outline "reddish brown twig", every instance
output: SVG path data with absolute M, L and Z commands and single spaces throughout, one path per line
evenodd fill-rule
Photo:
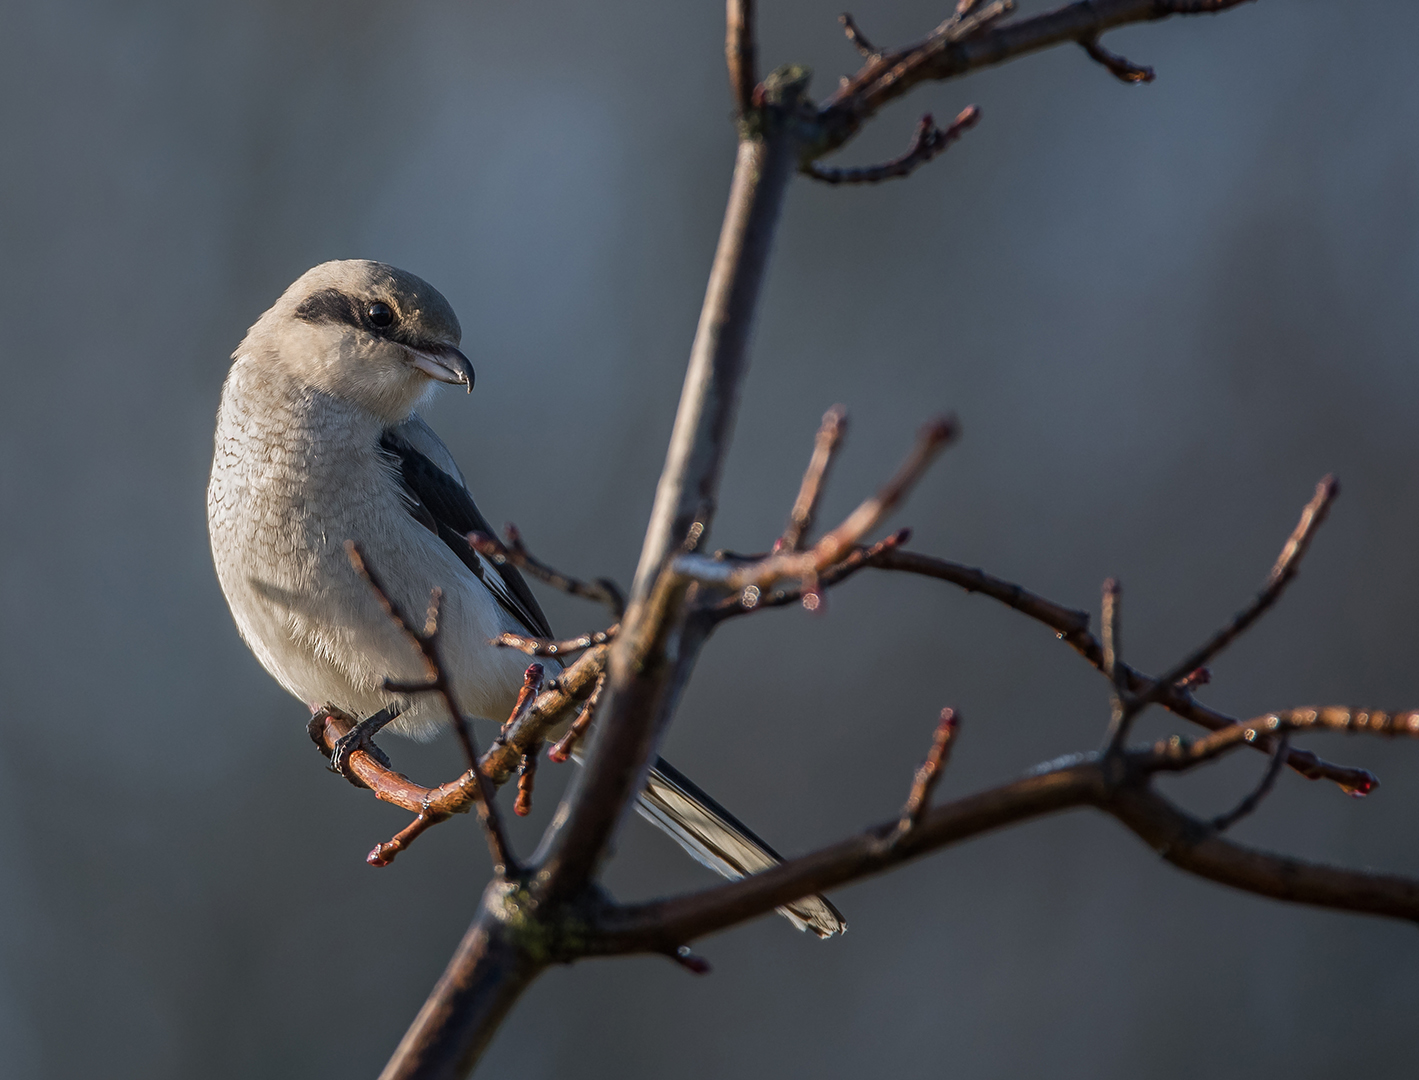
M 671 950 L 666 950 L 665 955 L 692 973 L 698 975 L 703 975 L 711 973 L 711 966 L 705 958 L 694 953 L 688 947 L 683 945 Z
M 1269 713 L 1245 722 L 1237 722 L 1196 741 L 1168 740 L 1157 744 L 1137 757 L 1136 764 L 1149 771 L 1181 771 L 1229 752 L 1239 746 L 1258 744 L 1284 732 L 1320 729 L 1355 734 L 1419 737 L 1419 710 L 1392 713 L 1381 710 L 1352 709 L 1346 705 L 1295 709 Z
M 879 51 L 868 40 L 857 25 L 850 13 L 844 13 L 838 17 L 843 27 L 846 38 L 851 42 L 864 57 L 871 58 L 879 55 Z
M 813 454 L 803 476 L 799 493 L 791 510 L 787 527 L 773 548 L 773 552 L 794 552 L 800 549 L 803 538 L 811 531 L 828 473 L 847 429 L 847 416 L 844 406 L 835 405 L 824 414 L 815 439 Z
M 441 592 L 436 587 L 432 592 L 423 632 L 412 630 L 353 541 L 346 541 L 345 549 L 351 565 L 364 580 L 390 618 L 403 633 L 421 658 L 428 674 L 426 684 L 405 684 L 386 679 L 385 688 L 398 693 L 437 693 L 454 723 L 467 757 L 477 799 L 479 817 L 485 834 L 496 873 L 500 876 L 515 876 L 519 871 L 494 799 L 495 789 L 478 769 L 478 754 L 475 741 L 466 718 L 459 708 L 439 654 L 438 615 Z M 422 824 L 405 838 L 404 845 L 425 828 L 433 821 Z
M 585 654 L 557 680 L 529 700 L 520 700 L 514 708 L 515 715 L 492 746 L 479 759 L 479 773 L 491 785 L 500 785 L 522 770 L 527 754 L 538 754 L 545 733 L 579 702 L 579 695 L 591 694 L 604 676 L 606 648 L 602 646 Z M 361 748 L 350 754 L 350 770 L 380 799 L 415 813 L 417 819 L 389 841 L 376 846 L 367 858 L 371 865 L 385 866 L 427 828 L 456 814 L 468 812 L 480 795 L 471 770 L 454 780 L 432 789 L 420 786 L 394 770 L 390 764 Z M 312 736 L 327 757 L 339 739 L 353 729 L 355 721 L 337 710 L 326 709 L 313 718 L 310 727 Z
M 892 178 L 905 177 L 940 154 L 965 131 L 974 126 L 981 115 L 977 106 L 971 104 L 961 111 L 950 125 L 944 130 L 937 127 L 931 114 L 924 114 L 919 122 L 912 141 L 905 153 L 886 162 L 874 166 L 841 168 L 820 165 L 817 161 L 808 162 L 802 170 L 813 179 L 833 185 L 875 183 Z
M 1134 64 L 1122 56 L 1111 52 L 1100 45 L 1097 36 L 1080 39 L 1079 44 L 1092 59 L 1103 66 L 1121 81 L 1132 84 L 1152 82 L 1155 78 L 1154 68 Z
M 508 523 L 505 528 L 506 544 L 491 535 L 478 531 L 467 533 L 467 541 L 476 551 L 500 565 L 504 562 L 508 562 L 553 588 L 586 599 L 602 603 L 611 609 L 618 619 L 624 614 L 625 604 L 624 596 L 617 585 L 607 578 L 600 578 L 592 583 L 585 582 L 556 570 L 532 556 L 523 543 L 520 533 L 514 524 Z
M 493 783 L 505 783 L 519 767 L 524 755 L 545 740 L 551 731 L 594 692 L 604 676 L 610 645 L 599 645 L 587 650 L 556 679 L 548 681 L 517 722 L 513 723 L 502 737 L 480 758 L 480 767 Z
M 919 479 L 939 451 L 958 437 L 959 429 L 953 417 L 940 417 L 923 426 L 913 449 L 896 473 L 878 493 L 863 502 L 838 526 L 805 552 L 779 552 L 752 563 L 731 563 L 693 554 L 680 555 L 675 561 L 676 571 L 688 578 L 738 591 L 754 588 L 760 596 L 764 589 L 786 578 L 796 578 L 801 582 L 819 576 L 849 557 L 861 539 L 898 505 Z
M 806 585 L 801 584 L 761 593 L 751 593 L 752 587 L 742 593 L 719 599 L 706 610 L 715 622 L 738 615 L 801 602 L 808 594 Z M 815 586 L 819 590 L 838 584 L 864 567 L 871 565 L 885 552 L 902 544 L 910 537 L 910 529 L 903 528 L 872 545 L 857 547 L 839 563 L 815 577 Z
M 605 684 L 604 672 L 585 701 L 578 715 L 561 739 L 549 750 L 548 757 L 556 763 L 565 763 L 569 758 L 575 746 L 583 736 L 593 721 L 595 711 Z
M 950 753 L 959 727 L 958 716 L 950 707 L 942 709 L 931 748 L 926 759 L 916 772 L 908 798 L 905 803 L 895 829 L 885 841 L 890 845 L 896 845 L 916 828 L 929 805 L 930 796 L 950 760 Z
M 524 755 L 519 771 L 516 798 L 513 811 L 520 816 L 526 816 L 531 813 L 533 791 L 536 771 L 540 755 L 541 744 Z
M 619 622 L 603 631 L 592 632 L 568 639 L 550 639 L 505 632 L 491 642 L 500 647 L 512 648 L 532 656 L 548 656 L 559 657 L 611 642 L 619 629 Z
M 510 712 L 508 720 L 504 722 L 497 740 L 505 742 L 508 735 L 516 724 L 521 720 L 541 689 L 544 668 L 541 664 L 533 663 L 525 670 L 523 684 Z

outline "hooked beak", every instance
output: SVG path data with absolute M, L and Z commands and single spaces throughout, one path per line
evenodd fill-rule
M 475 374 L 470 361 L 459 349 L 446 343 L 419 347 L 407 347 L 412 366 L 431 378 L 445 383 L 466 385 L 469 393 L 473 390 Z

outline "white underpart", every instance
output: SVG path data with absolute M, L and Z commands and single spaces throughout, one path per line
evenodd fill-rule
M 357 406 L 300 385 L 238 356 L 224 385 L 208 499 L 211 540 L 218 577 L 242 636 L 262 664 L 288 691 L 309 705 L 335 705 L 360 718 L 392 704 L 406 710 L 394 727 L 406 735 L 430 736 L 449 718 L 434 694 L 406 698 L 383 690 L 383 680 L 422 681 L 425 671 L 417 653 L 381 609 L 371 591 L 350 564 L 344 544 L 353 539 L 404 616 L 422 625 L 433 587 L 441 588 L 440 647 L 459 707 L 465 714 L 500 721 L 506 718 L 521 685 L 527 659 L 519 652 L 493 647 L 489 641 L 504 631 L 525 631 L 448 547 L 409 513 L 391 462 L 376 448 L 384 421 Z M 411 419 L 400 433 L 451 475 L 459 475 L 446 449 L 422 421 Z M 503 583 L 490 565 L 484 577 L 495 588 Z

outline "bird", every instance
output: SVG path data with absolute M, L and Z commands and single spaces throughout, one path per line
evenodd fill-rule
M 398 611 L 423 611 L 434 588 L 441 590 L 440 650 L 459 711 L 494 723 L 507 717 L 525 680 L 521 653 L 492 644 L 504 631 L 551 638 L 551 627 L 528 586 L 511 562 L 490 560 L 470 545 L 469 532 L 492 533 L 451 453 L 416 409 L 443 384 L 474 390 L 474 367 L 461 350 L 462 328 L 449 302 L 425 280 L 383 263 L 359 259 L 324 262 L 303 273 L 250 328 L 235 352 L 221 394 L 207 497 L 209 536 L 217 576 L 240 635 L 266 671 L 314 712 L 333 707 L 360 719 L 349 738 L 366 739 L 381 727 L 417 739 L 431 738 L 453 721 L 439 695 L 393 693 L 385 683 L 418 683 L 425 678 L 421 661 L 347 556 L 353 541 Z M 703 864 L 731 879 L 759 871 L 783 861 L 771 847 L 669 763 L 656 759 L 636 808 Z M 825 938 L 846 930 L 846 922 L 827 898 L 811 895 L 778 910 L 797 927 Z M 548 658 L 549 678 L 561 669 Z

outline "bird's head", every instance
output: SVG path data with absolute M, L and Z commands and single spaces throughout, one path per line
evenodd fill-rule
M 303 385 L 367 409 L 389 423 L 402 422 L 435 382 L 463 384 L 471 391 L 475 376 L 470 362 L 459 349 L 461 326 L 446 299 L 424 280 L 385 264 L 359 259 L 322 263 L 303 274 L 252 327 L 235 355 L 277 368 Z

